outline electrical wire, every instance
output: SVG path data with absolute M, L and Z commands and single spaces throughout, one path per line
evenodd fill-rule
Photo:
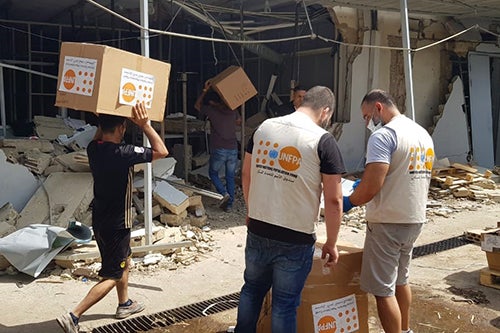
M 389 50 L 418 52 L 434 46 L 438 45 L 472 30 L 479 30 L 500 38 L 500 34 L 496 33 L 484 28 L 477 24 L 470 27 L 460 32 L 419 48 L 409 49 L 401 47 L 396 47 L 386 46 L 348 43 L 335 40 L 319 35 L 314 34 L 309 17 L 307 16 L 308 23 L 310 27 L 312 34 L 283 38 L 260 40 L 232 40 L 217 38 L 209 37 L 198 36 L 166 31 L 172 26 L 173 20 L 165 30 L 146 29 L 139 24 L 119 14 L 92 0 L 86 0 L 86 1 L 119 18 L 125 22 L 141 30 L 148 30 L 151 34 L 149 38 L 156 37 L 162 35 L 206 41 L 214 43 L 219 42 L 229 44 L 267 44 L 317 38 L 328 43 L 332 43 L 345 46 Z M 16 28 L 7 26 L 0 24 L 0 27 L 27 34 L 48 40 L 61 42 L 60 40 L 41 35 Z M 132 37 L 95 41 L 93 42 L 98 43 L 136 39 L 142 38 L 138 36 Z M 222 7 L 203 5 L 205 9 L 208 7 L 220 10 Z M 252 13 L 256 15 L 259 13 Z M 175 14 L 178 15 L 179 11 Z M 232 12 L 236 12 L 234 9 Z

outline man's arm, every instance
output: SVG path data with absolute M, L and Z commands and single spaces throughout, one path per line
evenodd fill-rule
M 134 115 L 129 119 L 141 128 L 151 144 L 151 148 L 153 153 L 152 160 L 155 160 L 166 157 L 168 155 L 168 151 L 163 140 L 153 128 L 149 122 L 148 114 L 143 102 L 142 102 L 135 105 L 132 110 Z
M 248 204 L 249 190 L 251 179 L 251 160 L 252 156 L 250 153 L 246 152 L 244 158 L 242 169 L 242 186 L 243 194 L 246 206 L 248 212 Z M 248 215 L 247 217 L 247 225 L 248 223 Z
M 208 90 L 210 89 L 211 85 L 209 80 L 208 79 L 205 83 L 204 87 L 201 94 L 198 97 L 194 105 L 194 107 L 199 113 L 201 110 L 203 99 L 205 96 Z
M 378 162 L 374 163 L 370 163 L 366 165 L 361 181 L 349 198 L 350 202 L 355 206 L 363 205 L 373 199 L 373 198 L 380 190 L 384 184 L 385 178 L 389 169 L 389 164 L 385 163 Z
M 338 251 L 336 246 L 342 218 L 342 196 L 341 175 L 337 174 L 325 174 L 321 174 L 322 179 L 325 210 L 324 213 L 327 237 L 327 240 L 322 249 L 322 259 L 328 258 L 324 266 L 332 266 L 336 264 L 339 256 Z

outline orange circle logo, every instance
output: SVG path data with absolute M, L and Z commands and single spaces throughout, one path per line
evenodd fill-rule
M 76 76 L 75 72 L 71 69 L 70 69 L 66 71 L 63 76 L 63 83 L 64 87 L 68 90 L 70 90 L 75 86 L 76 82 Z
M 136 92 L 136 88 L 132 83 L 128 82 L 122 87 L 122 99 L 128 103 L 132 102 L 135 98 Z
M 293 171 L 297 170 L 300 166 L 301 160 L 301 154 L 295 147 L 289 146 L 282 148 L 279 153 L 278 160 L 280 166 L 285 170 L 289 171 Z
M 335 318 L 332 316 L 325 316 L 319 319 L 318 323 L 317 332 L 322 333 L 334 333 L 337 331 L 337 327 Z
M 429 148 L 430 149 L 427 149 L 425 157 L 425 166 L 426 170 L 431 171 L 433 166 L 434 156 L 435 156 L 434 153 L 433 149 Z

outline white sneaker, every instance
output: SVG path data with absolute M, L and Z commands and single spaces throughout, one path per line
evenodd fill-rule
M 65 333 L 79 333 L 79 325 L 75 325 L 71 316 L 69 312 L 55 319 L 61 328 Z

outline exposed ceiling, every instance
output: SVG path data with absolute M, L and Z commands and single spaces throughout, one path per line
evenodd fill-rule
M 486 18 L 500 20 L 500 0 L 411 0 L 407 0 L 408 9 L 410 13 L 443 16 L 452 16 L 456 18 Z M 320 3 L 326 6 L 341 6 L 352 7 L 362 9 L 373 9 L 393 11 L 400 11 L 400 0 L 320 0 L 314 2 Z
M 247 16 L 252 17 L 245 25 L 281 23 L 294 20 L 292 9 L 296 6 L 302 6 L 303 2 L 299 0 L 205 0 L 149 0 L 150 14 L 150 21 L 157 22 L 168 21 L 180 12 L 178 4 L 183 4 L 196 9 L 201 13 L 215 15 L 222 20 L 239 20 L 241 6 L 245 10 L 244 19 L 247 20 Z M 87 0 L 0 0 L 0 19 L 81 25 L 106 26 L 111 24 L 125 26 L 118 20 L 112 20 L 110 15 Z M 407 0 L 409 13 L 445 16 L 452 16 L 459 19 L 468 18 L 478 18 L 500 21 L 500 0 Z M 337 6 L 394 11 L 400 11 L 400 0 L 304 0 L 308 7 L 312 5 L 330 7 Z M 140 0 L 96 0 L 100 4 L 111 9 L 124 16 L 138 22 Z M 184 14 L 183 19 L 190 16 Z M 289 10 L 283 13 L 283 9 Z

